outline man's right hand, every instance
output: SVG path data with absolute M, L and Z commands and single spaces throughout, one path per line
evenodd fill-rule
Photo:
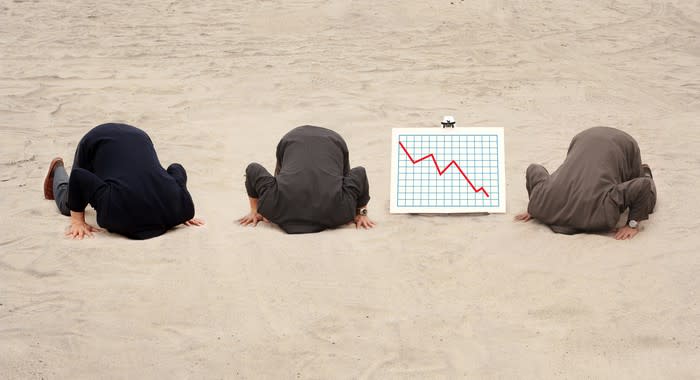
M 71 218 L 70 225 L 65 235 L 70 237 L 73 239 L 77 239 L 82 240 L 84 236 L 93 237 L 92 232 L 98 232 L 102 231 L 101 229 L 94 227 L 90 225 L 85 222 L 85 217 L 84 212 L 77 212 L 71 210 L 70 213 Z
M 253 224 L 251 225 L 256 226 L 260 221 L 264 221 L 267 222 L 269 221 L 260 214 L 261 213 L 253 212 L 251 211 L 250 213 L 244 216 L 238 220 L 239 224 L 243 226 L 247 226 Z
M 514 219 L 517 221 L 521 221 L 526 222 L 532 219 L 532 217 L 528 212 L 524 212 L 526 213 L 523 213 L 516 215 Z
M 81 240 L 85 237 L 92 237 L 94 232 L 100 232 L 101 230 L 84 222 L 76 221 L 72 221 L 65 235 L 73 239 L 77 239 Z

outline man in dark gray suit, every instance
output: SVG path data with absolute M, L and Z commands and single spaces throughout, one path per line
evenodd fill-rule
M 348 149 L 344 140 L 339 134 L 329 129 L 307 125 L 296 128 L 286 134 L 278 144 L 276 153 L 277 163 L 274 177 L 260 164 L 252 163 L 247 167 L 245 184 L 250 203 L 250 213 L 239 220 L 240 225 L 256 225 L 260 220 L 270 221 L 278 225 L 286 232 L 291 234 L 312 233 L 354 222 L 357 227 L 370 228 L 375 224 L 367 217 L 367 205 L 370 199 L 368 179 L 364 167 L 350 168 Z

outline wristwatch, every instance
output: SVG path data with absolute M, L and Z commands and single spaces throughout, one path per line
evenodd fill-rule
M 364 216 L 366 216 L 368 213 L 368 209 L 365 207 L 361 208 L 358 208 L 357 211 L 357 215 Z
M 629 220 L 628 225 L 631 228 L 635 229 L 637 228 L 639 223 L 635 220 Z

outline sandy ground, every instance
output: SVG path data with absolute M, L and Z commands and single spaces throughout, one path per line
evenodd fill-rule
M 696 1 L 348 1 L 39 1 L 1 0 L 0 5 L 0 210 L 3 216 L 0 244 L 0 379 L 52 378 L 445 379 L 579 378 L 700 379 L 700 278 L 698 198 L 700 153 L 700 4 Z M 110 121 L 128 122 L 149 132 L 164 164 L 179 161 L 187 168 L 198 215 L 207 221 L 205 228 L 179 228 L 159 238 L 138 243 L 107 232 L 84 242 L 62 238 L 68 222 L 42 194 L 42 180 L 51 157 L 62 155 L 70 166 L 77 141 L 91 126 Z M 528 204 L 523 171 L 533 161 L 554 169 L 563 160 L 570 138 L 582 129 L 597 125 L 616 126 L 634 135 L 654 172 L 659 195 L 657 210 L 633 241 L 617 242 L 608 235 L 560 236 L 539 223 L 515 224 L 511 219 Z M 370 214 L 380 226 L 368 232 L 347 228 L 310 235 L 289 236 L 274 227 L 241 228 L 233 222 L 247 210 L 242 173 L 253 159 L 273 168 L 275 144 L 288 129 L 306 123 L 334 128 L 348 140 L 352 164 L 367 167 L 371 185 Z M 388 214 L 391 127 L 433 127 L 445 114 L 455 115 L 459 126 L 505 127 L 508 212 L 500 215 L 442 217 Z

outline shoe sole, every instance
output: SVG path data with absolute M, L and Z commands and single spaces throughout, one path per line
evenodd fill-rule
M 54 170 L 59 163 L 62 164 L 63 162 L 62 158 L 58 157 L 52 160 L 49 167 L 48 172 L 45 178 L 44 185 L 44 193 L 45 199 L 50 200 L 54 200 L 53 187 L 53 179 L 54 175 L 53 174 Z

